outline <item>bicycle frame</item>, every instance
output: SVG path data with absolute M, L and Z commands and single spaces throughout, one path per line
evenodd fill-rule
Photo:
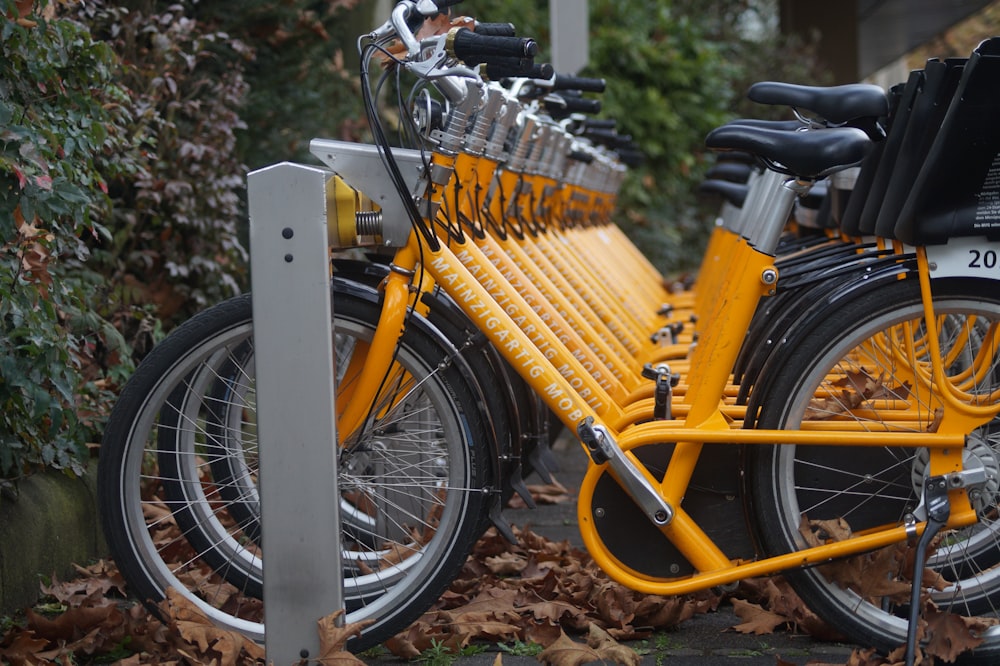
M 850 423 L 804 423 L 796 430 L 742 429 L 740 410 L 724 406 L 732 370 L 759 301 L 772 292 L 777 278 L 773 252 L 799 186 L 772 172 L 761 176 L 766 185 L 747 203 L 736 228 L 717 234 L 712 250 L 722 257 L 723 270 L 701 283 L 693 305 L 704 322 L 696 348 L 686 359 L 689 378 L 675 419 L 654 420 L 644 389 L 634 381 L 638 361 L 677 357 L 680 350 L 649 348 L 636 335 L 654 322 L 592 281 L 573 278 L 591 272 L 587 264 L 541 233 L 524 243 L 483 233 L 479 210 L 485 210 L 488 222 L 540 228 L 545 216 L 533 217 L 547 206 L 559 211 L 574 199 L 572 187 L 557 201 L 542 204 L 537 200 L 550 184 L 542 176 L 526 173 L 524 165 L 544 149 L 539 141 L 529 156 L 525 143 L 518 146 L 507 167 L 496 175 L 496 161 L 463 155 L 457 145 L 462 126 L 432 151 L 417 189 L 424 232 L 414 231 L 396 252 L 382 287 L 385 293 L 382 314 L 365 363 L 364 374 L 379 379 L 387 373 L 408 307 L 415 303 L 426 279 L 445 292 L 566 427 L 576 432 L 591 463 L 579 491 L 578 520 L 585 545 L 602 569 L 625 586 L 648 593 L 673 595 L 842 557 L 889 545 L 922 533 L 926 525 L 884 525 L 839 541 L 753 562 L 730 559 L 680 506 L 704 444 L 928 448 L 930 452 L 928 469 L 931 476 L 951 475 L 949 529 L 972 525 L 978 518 L 962 486 L 963 456 L 967 433 L 995 417 L 997 408 L 970 409 L 957 399 L 946 400 L 937 432 L 914 434 L 889 430 L 871 432 Z M 590 502 L 598 479 L 609 472 L 651 522 L 693 565 L 698 573 L 683 579 L 657 579 L 633 570 L 617 560 L 602 544 L 590 513 Z M 676 445 L 662 478 L 655 478 L 635 456 L 636 448 L 665 442 Z M 938 348 L 930 344 L 935 374 L 920 379 L 948 392 Z M 353 389 L 352 403 L 373 404 L 376 380 Z M 360 425 L 357 408 L 343 415 L 337 431 L 347 434 Z M 427 242 L 427 230 L 437 229 L 440 214 L 450 215 L 435 243 Z M 456 109 L 460 118 L 476 105 L 466 97 Z M 453 218 L 471 223 L 471 233 L 456 232 Z M 537 288 L 521 267 L 546 277 Z M 560 312 L 582 317 L 575 328 Z M 487 201 L 478 209 L 478 192 L 488 190 Z M 600 252 L 590 251 L 596 265 L 601 265 Z M 933 306 L 928 297 L 924 311 L 933 316 Z M 597 319 L 585 321 L 588 307 Z M 452 191 L 455 210 L 448 211 Z
M 393 291 L 409 292 L 408 271 L 425 270 L 485 334 L 527 384 L 531 386 L 567 427 L 574 429 L 589 419 L 607 431 L 621 452 L 620 461 L 591 466 L 581 487 L 578 517 L 585 544 L 602 569 L 618 581 L 637 590 L 657 594 L 680 594 L 757 575 L 774 573 L 793 566 L 803 566 L 892 544 L 909 538 L 906 527 L 894 526 L 788 555 L 752 562 L 731 562 L 679 506 L 704 443 L 747 445 L 780 444 L 930 448 L 931 475 L 961 472 L 965 433 L 990 419 L 960 415 L 950 408 L 937 433 L 922 433 L 918 441 L 909 433 L 852 431 L 848 429 L 746 430 L 734 426 L 718 408 L 719 389 L 727 380 L 733 352 L 723 358 L 713 357 L 691 394 L 696 397 L 685 421 L 653 421 L 617 428 L 605 425 L 617 421 L 621 427 L 623 412 L 613 401 L 598 397 L 599 386 L 587 395 L 588 377 L 571 353 L 554 337 L 531 307 L 507 286 L 499 272 L 470 241 L 455 241 L 436 250 L 418 245 L 416 233 L 408 245 L 394 256 L 394 275 L 384 284 L 388 299 Z M 629 570 L 605 553 L 594 531 L 588 505 L 597 478 L 610 467 L 615 475 L 636 474 L 672 509 L 673 517 L 659 528 L 701 573 L 683 581 L 655 581 Z M 750 316 L 763 287 L 753 284 L 730 317 L 734 326 L 716 328 L 716 338 L 704 340 L 698 349 L 738 350 L 738 340 L 732 340 L 737 318 Z M 665 441 L 678 442 L 664 478 L 653 479 L 630 453 L 634 448 Z M 953 510 L 947 526 L 954 528 L 972 524 L 978 520 L 961 488 L 950 491 Z M 391 357 L 394 342 L 388 334 L 373 344 L 368 359 L 374 364 Z M 746 263 L 755 269 L 771 259 L 765 256 L 751 256 Z M 377 367 L 364 370 L 382 376 Z M 395 313 L 383 311 L 389 322 Z M 424 263 L 418 266 L 415 259 L 422 255 Z

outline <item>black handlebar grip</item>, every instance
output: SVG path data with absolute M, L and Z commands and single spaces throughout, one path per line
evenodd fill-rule
M 606 87 L 606 81 L 600 78 L 580 77 L 557 74 L 552 85 L 552 90 L 577 90 L 585 92 L 604 92 Z
M 611 130 L 599 128 L 587 128 L 583 133 L 584 136 L 598 143 L 610 146 L 625 146 L 631 143 L 632 139 L 631 135 L 623 135 Z
M 545 100 L 546 109 L 551 112 L 574 113 L 584 113 L 595 114 L 601 111 L 601 102 L 598 100 L 576 97 L 548 96 Z
M 550 63 L 535 63 L 529 58 L 486 58 L 481 64 L 485 66 L 485 77 L 494 81 L 506 78 L 550 78 L 553 74 L 553 69 Z
M 476 22 L 474 29 L 475 34 L 487 36 L 499 36 L 514 37 L 516 34 L 516 27 L 511 23 L 488 23 Z
M 645 160 L 644 154 L 637 150 L 626 150 L 622 149 L 617 151 L 619 159 L 622 163 L 631 168 L 636 168 L 642 165 Z
M 614 119 L 593 119 L 589 118 L 583 120 L 583 128 L 588 129 L 600 129 L 613 130 L 617 125 L 617 121 Z
M 446 47 L 450 54 L 469 65 L 479 64 L 490 58 L 506 57 L 519 58 L 533 58 L 538 52 L 538 45 L 533 39 L 501 36 L 479 35 L 466 28 L 457 28 L 450 31 L 447 38 Z

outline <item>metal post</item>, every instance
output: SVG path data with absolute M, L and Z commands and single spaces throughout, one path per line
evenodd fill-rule
M 587 0 L 549 0 L 552 63 L 558 74 L 576 74 L 589 63 L 589 21 Z
M 257 401 L 264 586 L 266 662 L 282 666 L 319 656 L 318 620 L 343 607 L 336 435 L 331 293 L 327 238 L 325 184 L 331 172 L 320 168 L 284 163 L 251 172 L 248 178 Z

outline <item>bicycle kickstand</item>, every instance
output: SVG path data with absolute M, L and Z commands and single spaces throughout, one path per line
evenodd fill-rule
M 917 544 L 915 557 L 907 635 L 905 666 L 913 666 L 916 653 L 923 572 L 929 546 L 934 537 L 947 522 L 950 514 L 950 505 L 947 480 L 943 475 L 926 479 L 924 486 L 924 502 L 927 513 L 927 525 Z

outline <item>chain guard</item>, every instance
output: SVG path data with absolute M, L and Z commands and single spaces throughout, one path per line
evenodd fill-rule
M 646 576 L 668 579 L 692 574 L 695 570 L 686 559 L 649 520 L 611 475 L 605 470 L 594 482 L 588 509 L 596 540 L 608 554 L 626 567 Z M 753 559 L 754 555 L 753 543 L 746 524 L 739 486 L 739 457 L 737 448 L 729 445 L 705 445 L 682 507 L 728 557 Z M 654 444 L 633 448 L 636 458 L 657 478 L 662 478 L 674 444 Z M 581 523 L 581 529 L 587 529 L 588 523 Z

